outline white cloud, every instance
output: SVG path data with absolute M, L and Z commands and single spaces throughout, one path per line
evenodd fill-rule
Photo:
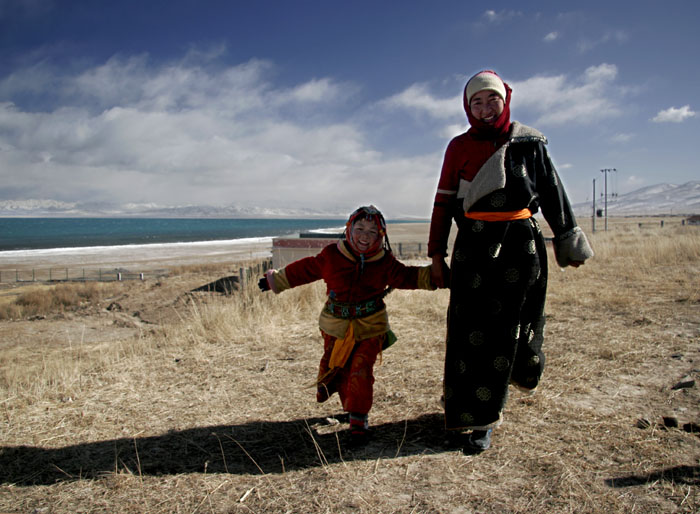
M 424 84 L 414 84 L 403 91 L 389 98 L 382 102 L 387 107 L 423 112 L 437 119 L 454 117 L 455 113 L 461 111 L 461 94 L 453 98 L 439 99 L 429 92 L 428 87 Z
M 483 14 L 483 18 L 488 22 L 493 24 L 497 24 L 504 23 L 516 18 L 523 16 L 522 12 L 514 10 L 503 10 L 499 11 L 491 10 L 486 10 Z
M 635 175 L 628 175 L 624 180 L 624 185 L 626 189 L 636 189 L 645 185 L 649 183 L 649 179 Z
M 337 98 L 341 93 L 341 87 L 335 84 L 327 78 L 315 79 L 294 88 L 290 93 L 290 98 L 294 99 L 301 102 L 318 102 L 331 101 Z
M 551 42 L 556 41 L 559 37 L 559 33 L 555 31 L 549 33 L 542 39 L 546 42 Z
M 680 108 L 671 107 L 665 110 L 660 111 L 652 120 L 653 122 L 660 123 L 680 123 L 695 116 L 696 112 L 692 111 L 689 105 L 686 105 Z
M 617 66 L 604 63 L 600 65 L 587 68 L 580 77 L 571 78 L 567 75 L 537 76 L 522 81 L 510 83 L 513 89 L 513 107 L 533 114 L 536 118 L 535 125 L 559 125 L 572 122 L 583 124 L 592 123 L 619 116 L 621 111 L 614 95 L 619 93 L 620 89 L 613 86 L 617 76 Z
M 627 143 L 634 139 L 634 134 L 626 133 L 617 133 L 611 137 L 611 141 L 614 143 Z
M 418 156 L 410 159 L 386 157 L 367 140 L 365 128 L 346 117 L 347 103 L 357 92 L 357 87 L 321 77 L 282 88 L 269 79 L 272 63 L 254 60 L 234 66 L 207 66 L 193 59 L 156 65 L 145 56 L 112 59 L 74 75 L 39 66 L 31 70 L 20 70 L 0 83 L 2 98 L 21 98 L 21 87 L 31 78 L 36 95 L 49 95 L 54 104 L 35 113 L 19 101 L 0 103 L 0 199 L 47 198 L 62 201 L 84 201 L 170 205 L 223 205 L 303 207 L 349 211 L 357 205 L 374 202 L 392 216 L 408 214 L 428 216 L 432 202 L 426 192 L 435 188 L 441 155 Z M 439 113 L 448 102 L 437 101 L 425 108 Z M 419 96 L 404 95 L 403 102 L 420 102 Z
M 597 38 L 584 38 L 579 41 L 578 46 L 577 44 L 579 52 L 584 53 L 588 52 L 602 45 L 612 42 L 620 44 L 626 42 L 629 38 L 628 34 L 623 30 L 619 29 L 617 30 L 609 30 Z
M 591 124 L 620 116 L 622 112 L 620 108 L 620 95 L 624 95 L 625 88 L 616 85 L 617 69 L 615 65 L 603 63 L 599 65 L 588 67 L 579 77 L 571 77 L 565 74 L 548 76 L 538 75 L 522 81 L 508 81 L 513 89 L 513 109 L 519 112 L 518 118 L 523 120 L 523 114 L 535 126 L 556 126 L 568 123 Z M 453 120 L 464 116 L 463 112 L 461 94 L 448 98 L 439 98 L 431 92 L 426 84 L 414 84 L 383 102 L 384 106 L 394 109 L 402 109 L 414 114 L 419 112 L 439 121 L 450 121 L 449 125 L 442 128 L 439 133 L 453 136 L 464 131 L 464 126 L 455 125 Z

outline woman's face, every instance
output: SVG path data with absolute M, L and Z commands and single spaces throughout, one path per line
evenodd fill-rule
M 473 116 L 483 122 L 489 124 L 493 124 L 504 109 L 504 100 L 496 93 L 489 90 L 482 90 L 473 95 L 470 102 L 470 109 Z
M 352 229 L 352 238 L 356 248 L 362 253 L 366 252 L 369 249 L 375 244 L 379 237 L 379 233 L 375 222 L 364 219 L 360 219 L 353 224 Z

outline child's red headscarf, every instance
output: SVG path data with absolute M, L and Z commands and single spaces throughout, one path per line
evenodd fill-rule
M 360 256 L 364 260 L 375 255 L 382 249 L 389 251 L 391 250 L 386 232 L 386 222 L 381 212 L 373 205 L 359 207 L 351 214 L 346 224 L 345 233 L 345 239 L 352 252 Z M 376 224 L 379 236 L 373 246 L 363 253 L 358 250 L 352 236 L 352 228 L 354 223 L 363 219 L 367 220 Z

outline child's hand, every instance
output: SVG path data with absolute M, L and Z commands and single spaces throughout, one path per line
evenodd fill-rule
M 270 290 L 270 289 L 267 277 L 263 276 L 263 277 L 259 279 L 258 286 L 262 292 L 264 292 Z

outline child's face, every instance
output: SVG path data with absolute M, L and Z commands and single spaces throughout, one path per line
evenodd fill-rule
M 503 112 L 505 104 L 502 98 L 495 92 L 488 90 L 483 90 L 473 95 L 470 102 L 470 109 L 474 117 L 486 123 L 491 124 L 495 122 L 499 115 Z
M 374 222 L 364 219 L 362 219 L 357 221 L 353 224 L 351 234 L 355 245 L 358 250 L 363 253 L 373 246 L 377 241 L 379 237 L 379 234 L 377 226 Z

